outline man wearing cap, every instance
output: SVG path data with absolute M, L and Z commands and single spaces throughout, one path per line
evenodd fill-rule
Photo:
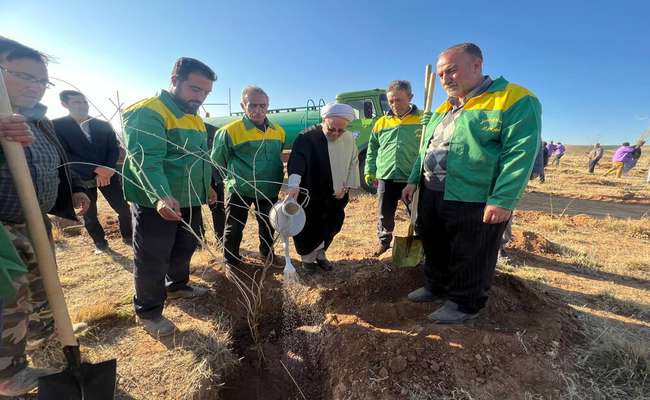
M 248 86 L 243 89 L 241 96 L 241 107 L 244 112 L 243 117 L 226 125 L 216 133 L 211 154 L 212 161 L 222 170 L 226 169 L 225 188 L 229 192 L 225 208 L 226 220 L 223 238 L 224 257 L 228 265 L 237 267 L 241 265 L 240 245 L 250 206 L 255 206 L 258 229 L 260 257 L 264 263 L 282 269 L 282 262 L 273 252 L 273 237 L 274 231 L 269 221 L 269 213 L 278 196 L 284 177 L 284 169 L 281 156 L 285 140 L 285 131 L 281 126 L 271 123 L 266 116 L 270 99 L 264 90 L 256 86 Z
M 323 107 L 321 111 L 322 123 L 300 133 L 294 142 L 288 164 L 288 195 L 303 205 L 306 195 L 310 201 L 305 205 L 306 223 L 302 231 L 294 237 L 296 249 L 302 260 L 302 267 L 309 272 L 314 272 L 320 269 L 327 271 L 333 269 L 325 254 L 336 234 L 341 230 L 345 216 L 345 208 L 349 200 L 348 189 L 359 187 L 360 181 L 358 167 L 358 151 L 353 135 L 345 128 L 355 117 L 354 109 L 348 105 L 332 103 Z
M 211 91 L 216 75 L 208 66 L 197 60 L 183 57 L 175 63 L 172 73 L 170 91 L 163 90 L 158 96 L 145 99 L 127 108 L 124 113 L 124 139 L 128 154 L 123 166 L 125 198 L 132 203 L 135 293 L 134 304 L 138 322 L 152 336 L 172 335 L 175 326 L 162 315 L 165 299 L 198 297 L 206 293 L 207 289 L 189 284 L 189 266 L 191 258 L 198 244 L 197 236 L 202 234 L 201 204 L 216 201 L 216 195 L 210 187 L 212 168 L 204 158 L 208 151 L 206 126 L 196 112 Z

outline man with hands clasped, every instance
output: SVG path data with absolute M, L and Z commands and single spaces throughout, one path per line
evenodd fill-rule
M 466 43 L 445 49 L 439 56 L 436 69 L 442 85 L 449 97 L 435 112 L 424 117 L 428 122 L 425 128 L 423 143 L 402 197 L 405 202 L 410 202 L 418 186 L 420 195 L 416 230 L 422 240 L 425 253 L 425 285 L 409 294 L 408 298 L 415 302 L 441 302 L 441 307 L 428 316 L 437 323 L 461 323 L 475 317 L 486 304 L 495 269 L 500 240 L 512 210 L 516 207 L 528 180 L 540 145 L 541 117 L 541 104 L 531 92 L 500 77 L 493 79 L 482 74 L 483 55 L 477 45 Z

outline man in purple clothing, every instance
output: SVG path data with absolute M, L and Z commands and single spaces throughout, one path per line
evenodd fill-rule
M 545 159 L 545 163 L 544 166 L 547 166 L 548 162 L 548 159 L 554 154 L 556 147 L 556 146 L 553 141 L 550 141 L 546 146 L 546 151 L 548 155 L 548 158 Z
M 605 177 L 612 172 L 616 172 L 617 179 L 621 177 L 625 163 L 632 161 L 632 153 L 635 151 L 636 147 L 630 146 L 629 142 L 624 142 L 615 152 L 612 158 L 612 167 L 605 173 Z
M 560 142 L 559 141 L 553 153 L 554 160 L 553 158 L 553 163 L 555 166 L 559 166 L 560 162 L 560 160 L 564 154 L 565 152 L 565 146 Z

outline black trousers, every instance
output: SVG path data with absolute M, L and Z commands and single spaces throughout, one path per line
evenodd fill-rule
M 377 192 L 379 213 L 377 230 L 380 243 L 387 245 L 392 241 L 395 224 L 395 213 L 403 190 L 407 183 L 405 182 L 396 182 L 392 180 L 378 180 Z
M 224 191 L 224 183 L 222 182 L 212 183 L 212 188 L 216 191 L 217 195 L 217 202 L 209 207 L 211 212 L 215 237 L 218 241 L 222 242 L 225 225 L 225 209 L 224 202 L 225 204 Z
M 599 163 L 600 159 L 590 159 L 589 161 L 588 168 L 588 172 L 593 174 L 596 166 Z
M 132 237 L 132 227 L 131 216 L 128 204 L 124 198 L 121 179 L 119 174 L 115 173 L 111 178 L 110 184 L 99 189 L 111 207 L 118 215 L 119 227 L 121 235 L 124 240 L 130 240 Z M 98 219 L 97 200 L 97 188 L 95 187 L 85 190 L 90 200 L 90 205 L 88 211 L 83 217 L 84 226 L 95 244 L 106 244 L 105 232 Z
M 482 220 L 485 204 L 443 200 L 444 193 L 430 190 L 423 187 L 419 203 L 418 224 L 419 234 L 422 240 L 425 253 L 425 286 L 436 295 L 445 296 L 450 300 L 458 304 L 461 311 L 469 313 L 475 313 L 485 306 L 495 271 L 500 243 L 507 221 L 500 224 L 484 224 Z
M 191 258 L 199 242 L 182 222 L 168 221 L 162 218 L 155 209 L 134 204 L 131 207 L 133 216 L 134 238 L 133 236 L 135 293 L 134 302 L 136 314 L 142 318 L 155 318 L 161 315 L 168 291 L 174 291 L 186 288 L 189 281 L 189 266 Z M 182 219 L 190 225 L 193 231 L 201 237 L 203 233 L 201 206 L 181 208 Z
M 273 204 L 277 201 L 277 197 L 273 198 L 268 201 L 264 198 L 260 197 L 256 199 L 239 195 L 238 193 L 230 193 L 225 209 L 226 221 L 224 235 L 224 257 L 227 262 L 235 263 L 241 259 L 239 251 L 243 233 L 247 221 L 249 206 L 255 205 L 258 227 L 259 247 L 259 251 L 262 256 L 267 256 L 272 250 L 274 229 L 271 226 L 269 220 L 269 213 Z

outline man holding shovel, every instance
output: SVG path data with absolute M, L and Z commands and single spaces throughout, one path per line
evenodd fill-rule
M 64 165 L 67 161 L 64 150 L 57 139 L 50 121 L 45 116 L 46 107 L 39 103 L 50 83 L 48 79 L 46 59 L 41 53 L 13 41 L 2 39 L 0 43 L 0 65 L 11 105 L 16 115 L 0 116 L 0 139 L 16 142 L 25 146 L 25 155 L 46 227 L 50 229 L 49 221 L 44 214 L 49 213 L 65 218 L 76 220 L 74 208 L 80 208 L 79 214 L 84 214 L 89 205 L 89 199 L 85 194 L 82 182 Z M 0 219 L 20 256 L 27 266 L 28 272 L 17 285 L 16 295 L 6 299 L 4 306 L 4 327 L 0 349 L 0 396 L 17 396 L 28 392 L 36 387 L 38 378 L 53 371 L 27 367 L 25 351 L 28 338 L 37 343 L 49 338 L 53 332 L 53 321 L 39 271 L 32 240 L 27 231 L 25 220 L 13 179 L 2 153 L 0 151 Z
M 437 74 L 449 98 L 427 120 L 423 144 L 401 199 L 410 203 L 419 184 L 418 230 L 425 252 L 425 286 L 409 293 L 409 300 L 417 302 L 441 302 L 441 307 L 427 317 L 438 323 L 460 323 L 476 317 L 479 311 L 485 306 L 495 269 L 500 240 L 506 224 L 518 202 L 529 178 L 540 143 L 541 119 L 541 104 L 531 92 L 500 77 L 493 80 L 482 73 L 483 55 L 477 45 L 466 43 L 448 48 L 440 54 L 437 64 Z
M 421 112 L 411 101 L 413 96 L 410 82 L 402 80 L 397 80 L 390 83 L 387 89 L 387 97 L 390 109 L 387 114 L 378 119 L 373 128 L 368 145 L 364 174 L 364 178 L 369 187 L 377 181 L 378 215 L 378 236 L 379 242 L 373 254 L 379 256 L 388 250 L 391 244 L 395 222 L 395 213 L 402 191 L 406 185 L 414 162 L 417 156 L 422 128 L 421 121 Z

